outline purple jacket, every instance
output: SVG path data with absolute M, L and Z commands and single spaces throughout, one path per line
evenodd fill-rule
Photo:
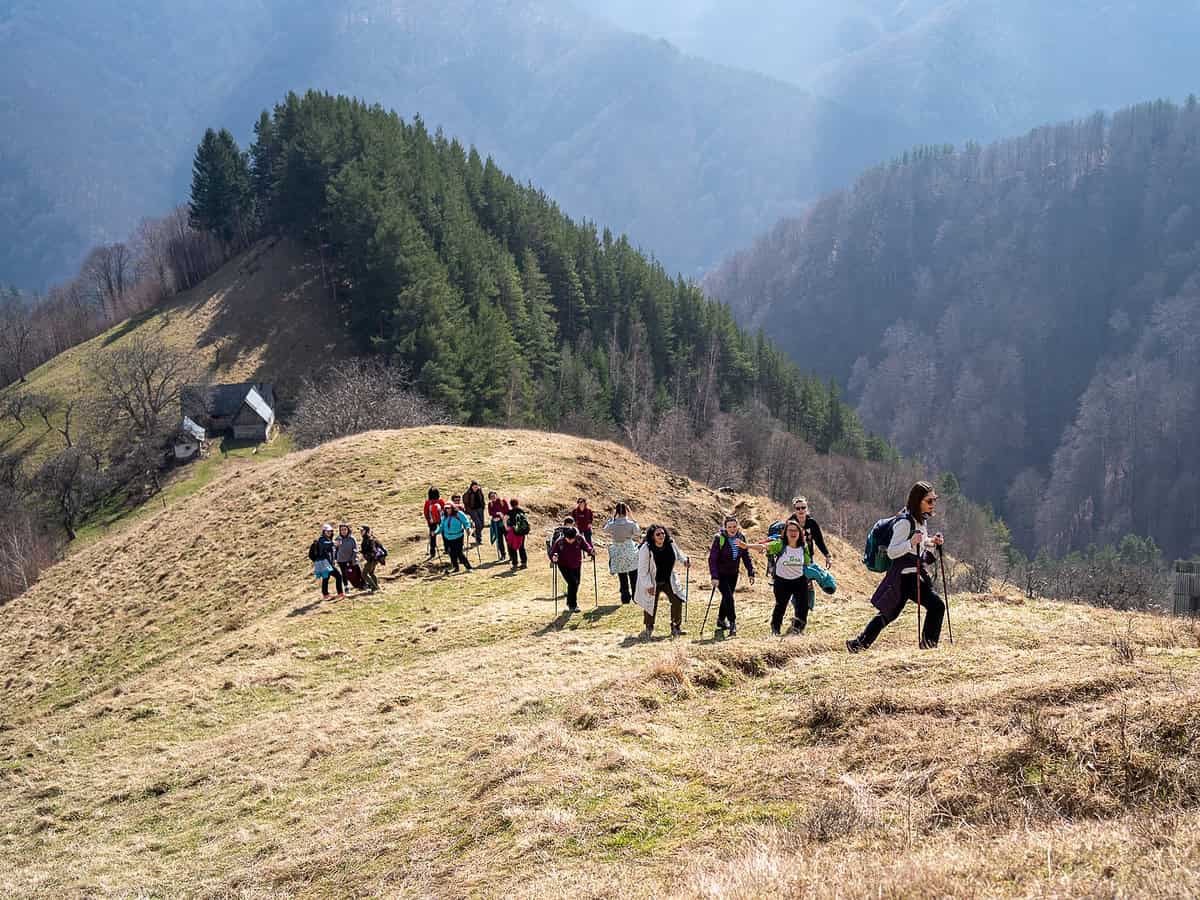
M 755 574 L 749 552 L 740 550 L 736 560 L 733 556 L 731 542 L 722 532 L 715 535 L 708 557 L 710 576 L 715 579 L 721 576 L 727 577 L 737 575 L 739 562 L 743 563 L 749 576 L 753 578 Z M 734 540 L 740 539 L 744 541 L 745 537 L 739 532 Z
M 558 555 L 558 565 L 568 569 L 578 569 L 582 568 L 583 555 L 585 551 L 590 555 L 594 555 L 594 551 L 591 545 L 580 534 L 573 543 L 568 543 L 565 538 L 560 538 L 552 547 L 550 553 L 551 557 Z

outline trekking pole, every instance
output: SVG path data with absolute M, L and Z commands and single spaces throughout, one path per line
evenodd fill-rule
M 952 627 L 950 615 L 950 595 L 944 561 L 944 553 L 943 546 L 938 547 L 939 553 L 939 561 L 943 582 L 945 597 L 946 620 L 950 644 L 954 643 Z
M 551 561 L 553 591 L 555 607 L 555 618 L 557 618 L 558 614 L 557 575 L 558 577 L 558 571 L 556 566 Z
M 706 612 L 703 620 L 700 635 L 702 637 L 705 629 L 707 620 L 715 594 L 717 584 L 714 582 L 710 595 L 710 599 L 706 608 Z
M 598 579 L 595 553 L 593 552 L 592 557 L 594 581 L 594 607 L 598 609 Z
M 689 605 L 688 601 L 690 588 L 690 565 L 685 566 L 685 586 L 684 609 L 684 624 L 687 624 L 688 618 L 688 609 Z
M 921 571 L 923 549 L 923 545 L 918 545 L 918 551 L 916 571 L 916 590 L 917 624 L 918 648 L 921 648 L 923 642 L 921 622 L 921 602 L 920 597 L 921 579 L 922 569 Z

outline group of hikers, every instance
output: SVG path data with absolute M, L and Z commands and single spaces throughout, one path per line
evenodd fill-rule
M 738 634 L 735 593 L 743 568 L 752 586 L 757 582 L 752 553 L 764 554 L 775 598 L 770 624 L 773 636 L 804 634 L 817 588 L 830 595 L 837 589 L 831 570 L 834 560 L 805 496 L 793 498 L 791 515 L 770 526 L 766 540 L 749 541 L 736 516 L 728 515 L 709 546 L 710 602 L 719 591 L 716 631 L 730 637 Z M 886 573 L 871 600 L 877 611 L 859 635 L 845 642 L 851 654 L 867 650 L 910 601 L 925 615 L 919 645 L 923 650 L 938 646 L 946 610 L 929 571 L 940 559 L 930 548 L 942 548 L 943 535 L 929 532 L 929 521 L 935 514 L 937 495 L 929 481 L 915 482 L 901 511 L 876 523 L 868 537 L 862 562 L 873 571 Z M 636 604 L 643 612 L 642 640 L 653 637 L 660 598 L 668 600 L 671 637 L 685 636 L 682 619 L 688 591 L 679 581 L 681 571 L 689 582 L 691 561 L 664 525 L 654 524 L 643 530 L 621 501 L 601 528 L 608 538 L 608 569 L 619 581 L 621 604 Z M 452 573 L 473 569 L 466 553 L 472 534 L 476 549 L 482 544 L 485 522 L 499 562 L 510 562 L 512 570 L 528 568 L 529 517 L 517 498 L 501 498 L 495 490 L 485 493 L 476 480 L 465 491 L 443 500 L 438 487 L 430 487 L 422 514 L 429 533 L 428 559 L 437 557 L 439 535 Z M 329 597 L 328 580 L 335 579 L 339 599 L 348 583 L 375 591 L 380 586 L 374 572 L 388 553 L 366 525 L 359 543 L 344 522 L 336 539 L 328 523 L 310 549 L 315 576 L 321 579 L 323 597 Z M 557 577 L 562 577 L 568 616 L 576 611 L 585 558 L 591 558 L 595 578 L 594 515 L 586 497 L 579 497 L 574 508 L 546 538 L 545 549 L 554 574 L 554 595 L 558 597 Z M 791 626 L 784 633 L 784 619 L 790 605 L 792 612 Z M 824 557 L 824 567 L 814 562 L 817 551 Z

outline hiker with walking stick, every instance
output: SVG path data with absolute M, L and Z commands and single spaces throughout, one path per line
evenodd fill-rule
M 771 634 L 781 638 L 783 619 L 790 601 L 793 608 L 793 623 L 788 635 L 800 635 L 806 629 L 812 592 L 807 570 L 812 561 L 812 545 L 806 541 L 800 524 L 794 519 L 788 519 L 779 540 L 745 545 L 748 549 L 766 553 L 775 559 L 775 573 L 773 587 L 775 602 L 771 620 Z
M 566 585 L 566 599 L 568 612 L 578 612 L 578 590 L 581 578 L 582 560 L 585 553 L 594 558 L 595 554 L 592 547 L 573 526 L 568 526 L 563 529 L 561 537 L 550 548 L 550 558 L 561 573 Z
M 492 490 L 488 495 L 487 513 L 490 521 L 489 532 L 490 540 L 496 547 L 498 561 L 504 562 L 507 556 L 506 549 L 506 518 L 510 508 L 508 501 L 499 497 L 498 492 Z
M 868 649 L 886 626 L 897 618 L 909 600 L 918 604 L 918 621 L 923 610 L 926 616 L 919 632 L 919 647 L 924 650 L 938 647 L 945 607 L 925 567 L 936 559 L 928 545 L 939 547 L 945 542 L 941 534 L 929 535 L 928 523 L 935 513 L 937 495 L 931 483 L 920 480 L 912 486 L 904 509 L 897 516 L 877 522 L 868 539 L 864 561 L 875 571 L 873 551 L 882 551 L 881 531 L 891 528 L 885 556 L 891 561 L 887 573 L 871 600 L 878 612 L 859 636 L 846 642 L 847 650 L 853 654 Z
M 644 629 L 639 636 L 643 640 L 650 640 L 655 623 L 659 595 L 666 595 L 670 603 L 671 637 L 678 637 L 686 634 L 682 627 L 682 616 L 684 599 L 675 571 L 676 563 L 681 563 L 686 569 L 690 569 L 690 560 L 678 545 L 674 544 L 668 531 L 664 526 L 651 525 L 638 552 L 638 574 L 635 601 L 643 610 Z
M 713 539 L 708 558 L 710 575 L 721 596 L 716 625 L 716 632 L 727 631 L 728 636 L 736 636 L 736 617 L 734 594 L 739 578 L 739 566 L 745 566 L 751 585 L 755 584 L 755 571 L 748 552 L 746 552 L 747 542 L 736 517 L 727 515 L 721 530 Z M 705 624 L 708 619 L 706 609 Z M 702 635 L 705 626 L 702 622 Z

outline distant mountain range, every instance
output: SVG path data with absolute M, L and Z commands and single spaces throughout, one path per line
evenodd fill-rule
M 1117 0 L 1101 3 L 1073 0 L 823 0 L 663 0 L 649 5 L 629 0 L 577 0 L 581 5 L 625 27 L 663 37 L 690 54 L 764 73 L 806 88 L 858 111 L 895 117 L 917 130 L 922 142 L 989 140 L 1028 130 L 1035 126 L 1199 88 L 1194 50 L 1200 41 L 1200 2 L 1196 0 Z
M 821 100 L 794 86 L 685 56 L 663 42 L 628 34 L 559 2 L 458 0 L 414 6 L 376 0 L 225 0 L 152 3 L 147 0 L 17 0 L 0 7 L 0 280 L 36 287 L 71 271 L 91 243 L 122 239 L 139 217 L 162 212 L 186 196 L 193 150 L 205 126 L 213 122 L 246 122 L 288 90 L 325 89 L 380 103 L 489 150 L 506 170 L 545 189 L 570 213 L 624 231 L 673 270 L 696 275 L 783 215 L 797 214 L 806 202 L 912 142 L 914 133 L 881 117 Z

